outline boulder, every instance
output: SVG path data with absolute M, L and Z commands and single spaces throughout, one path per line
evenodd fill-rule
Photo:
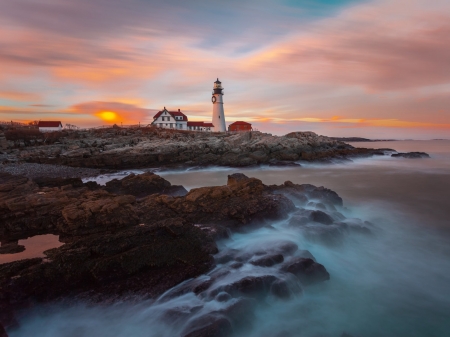
M 421 152 L 409 152 L 407 153 L 396 153 L 391 155 L 391 157 L 398 157 L 410 159 L 426 158 L 430 158 L 430 157 L 427 153 Z
M 224 316 L 219 314 L 209 314 L 193 320 L 190 324 L 180 336 L 187 337 L 227 337 L 232 335 L 233 331 L 231 322 Z
M 325 281 L 330 279 L 330 276 L 323 265 L 320 264 L 309 258 L 298 257 L 294 259 L 283 265 L 281 269 L 282 271 L 294 274 L 300 281 L 303 285 L 308 285 Z
M 150 172 L 139 174 L 140 175 L 131 174 L 120 180 L 117 179 L 107 182 L 105 188 L 108 192 L 121 195 L 131 195 L 140 198 L 156 193 L 177 196 L 183 196 L 187 194 L 187 190 L 181 186 L 172 186 L 172 184 L 160 176 Z
M 249 262 L 252 264 L 256 266 L 266 267 L 270 267 L 276 264 L 283 263 L 284 259 L 282 254 L 273 254 L 269 255 L 266 255 L 260 258 L 255 259 Z

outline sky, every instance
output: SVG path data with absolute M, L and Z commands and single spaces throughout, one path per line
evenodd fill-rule
M 440 0 L 163 0 L 0 0 L 0 121 L 59 120 L 66 124 L 88 127 L 111 124 L 150 124 L 155 113 L 165 107 L 169 110 L 181 109 L 192 121 L 210 121 L 212 116 L 211 94 L 214 80 L 219 77 L 224 88 L 224 104 L 227 123 L 242 120 L 252 123 L 255 130 L 276 134 L 283 134 L 294 131 L 310 131 L 329 136 L 406 139 L 450 138 L 450 0 Z

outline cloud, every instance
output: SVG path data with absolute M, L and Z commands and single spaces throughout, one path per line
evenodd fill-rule
M 21 103 L 28 105 L 44 102 L 54 107 L 45 113 L 66 114 L 72 118 L 86 118 L 83 123 L 102 123 L 98 112 L 113 111 L 124 124 L 151 121 L 152 109 L 161 109 L 164 105 L 190 112 L 190 118 L 207 119 L 211 112 L 210 91 L 214 79 L 219 76 L 225 84 L 225 107 L 228 120 L 279 121 L 265 126 L 276 128 L 282 125 L 323 125 L 327 131 L 345 126 L 363 125 L 380 128 L 411 128 L 416 132 L 450 124 L 450 7 L 446 0 L 437 0 L 430 3 L 423 0 L 380 0 L 357 2 L 312 16 L 305 6 L 288 6 L 292 1 L 280 2 L 269 0 L 232 0 L 225 2 L 218 8 L 215 2 L 199 0 L 186 1 L 120 0 L 16 0 L 4 5 L 0 14 L 0 91 L 0 97 L 20 102 L 9 108 L 10 115 L 0 111 L 7 118 L 15 118 L 13 110 L 35 115 L 40 113 L 15 106 Z M 358 120 L 372 121 L 366 124 L 353 122 Z
M 152 110 L 141 108 L 131 104 L 112 102 L 85 102 L 70 107 L 69 112 L 91 115 L 96 117 L 102 120 L 106 123 L 113 123 L 136 124 L 140 122 L 148 122 L 150 116 L 152 116 Z
M 18 91 L 0 91 L 0 99 L 4 99 L 16 101 L 38 101 L 41 99 L 41 95 L 38 93 L 34 93 Z

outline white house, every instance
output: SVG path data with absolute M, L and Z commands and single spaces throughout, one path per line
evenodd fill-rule
M 38 127 L 40 132 L 49 132 L 62 131 L 62 123 L 59 121 L 39 121 L 38 123 Z
M 168 111 L 164 106 L 164 109 L 156 114 L 153 118 L 154 119 L 151 125 L 158 127 L 172 129 L 184 130 L 201 131 L 212 131 L 214 126 L 212 123 L 198 122 L 189 122 L 188 117 L 184 114 L 178 108 L 178 111 Z
M 158 127 L 175 129 L 184 130 L 188 130 L 187 126 L 188 122 L 188 118 L 178 108 L 178 111 L 169 111 L 164 107 L 163 111 L 159 111 L 153 118 L 154 120 L 151 124 Z

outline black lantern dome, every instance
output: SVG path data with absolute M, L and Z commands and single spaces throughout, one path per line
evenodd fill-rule
M 222 94 L 223 96 L 223 89 L 221 83 L 218 78 L 217 79 L 214 83 L 213 95 L 214 94 Z

